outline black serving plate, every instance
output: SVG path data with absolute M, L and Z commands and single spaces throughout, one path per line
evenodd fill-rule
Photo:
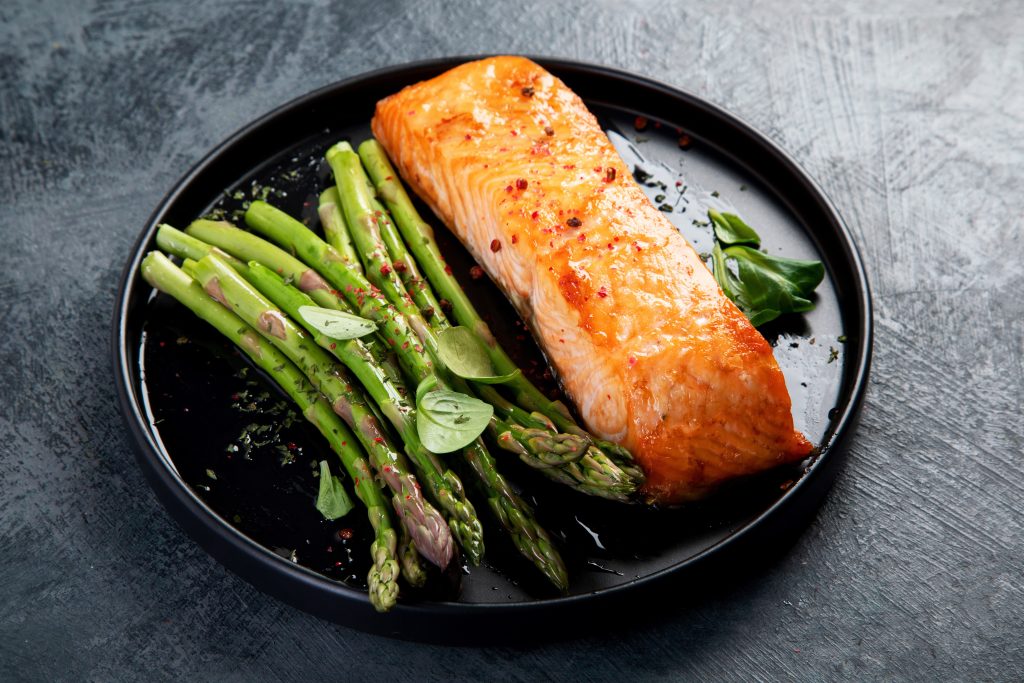
M 366 630 L 414 639 L 460 642 L 502 639 L 598 622 L 618 606 L 647 604 L 646 594 L 685 596 L 711 571 L 726 564 L 749 564 L 802 529 L 833 479 L 843 438 L 852 428 L 868 375 L 872 335 L 869 291 L 860 258 L 847 229 L 823 192 L 781 149 L 735 117 L 694 96 L 647 79 L 598 66 L 548 59 L 537 60 L 575 90 L 591 107 L 652 198 L 700 252 L 711 251 L 711 230 L 703 224 L 708 206 L 735 209 L 759 231 L 770 252 L 824 260 L 828 269 L 813 312 L 778 320 L 762 330 L 773 345 L 793 397 L 795 425 L 821 448 L 816 458 L 730 485 L 706 502 L 664 510 L 617 505 L 583 497 L 540 480 L 511 457 L 493 448 L 504 470 L 536 504 L 542 522 L 558 540 L 572 577 L 569 596 L 554 596 L 509 547 L 486 516 L 488 556 L 482 567 L 456 567 L 432 580 L 430 590 L 405 594 L 390 614 L 375 614 L 364 592 L 369 531 L 357 512 L 330 524 L 315 511 L 314 463 L 333 458 L 315 431 L 299 419 L 291 421 L 282 395 L 211 329 L 164 295 L 156 296 L 139 275 L 139 265 L 161 222 L 181 227 L 212 210 L 230 215 L 262 188 L 270 187 L 269 201 L 315 225 L 316 196 L 330 176 L 321 155 L 337 139 L 364 140 L 376 101 L 404 86 L 437 74 L 467 59 L 454 58 L 393 67 L 325 87 L 267 114 L 212 151 L 172 189 L 148 221 L 124 270 L 112 331 L 117 393 L 144 472 L 167 509 L 209 553 L 262 590 L 319 616 Z M 449 262 L 508 349 L 553 392 L 540 355 L 506 301 L 488 280 L 468 277 L 472 259 L 443 227 L 437 233 Z

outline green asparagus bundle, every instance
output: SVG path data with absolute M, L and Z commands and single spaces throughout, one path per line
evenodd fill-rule
M 452 378 L 436 360 L 436 338 L 424 319 L 417 313 L 410 319 L 397 310 L 377 286 L 346 266 L 341 254 L 301 223 L 265 202 L 254 201 L 246 211 L 245 219 L 249 227 L 273 240 L 281 247 L 297 255 L 307 264 L 319 272 L 348 302 L 359 315 L 375 322 L 380 336 L 396 354 L 409 385 L 419 388 L 433 384 L 445 390 Z M 528 559 L 560 590 L 566 590 L 568 582 L 565 566 L 548 534 L 537 522 L 533 512 L 498 471 L 496 463 L 478 436 L 461 448 L 462 455 L 487 499 L 488 505 L 514 542 L 518 550 Z M 391 295 L 398 300 L 408 296 L 400 282 L 390 287 Z M 380 265 L 378 271 L 384 270 L 386 254 L 378 252 L 374 257 Z M 351 230 L 353 224 L 346 216 L 346 222 Z M 218 245 L 231 252 L 223 243 Z

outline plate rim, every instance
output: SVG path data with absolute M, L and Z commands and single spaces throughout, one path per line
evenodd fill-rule
M 327 591 L 348 603 L 362 607 L 357 618 L 373 613 L 367 594 L 283 558 L 224 521 L 190 489 L 166 460 L 150 429 L 132 380 L 130 364 L 137 361 L 137 350 L 126 347 L 129 304 L 137 287 L 149 287 L 138 273 L 141 261 L 163 217 L 204 170 L 244 138 L 288 112 L 303 108 L 328 94 L 366 82 L 418 71 L 447 68 L 493 55 L 463 55 L 405 62 L 361 73 L 325 85 L 298 96 L 249 121 L 207 152 L 172 186 L 146 220 L 144 227 L 132 246 L 118 282 L 112 323 L 111 348 L 117 397 L 121 413 L 131 433 L 133 447 L 144 474 L 166 509 L 189 536 L 223 565 L 259 589 L 291 604 L 300 604 L 283 592 L 267 588 L 226 558 L 233 549 L 252 560 L 271 564 L 270 570 L 317 591 Z M 629 581 L 588 593 L 508 603 L 466 603 L 454 601 L 399 602 L 378 624 L 359 624 L 352 618 L 340 619 L 304 604 L 298 606 L 324 617 L 368 630 L 395 631 L 404 616 L 486 614 L 495 616 L 563 610 L 652 585 L 705 563 L 709 558 L 757 533 L 760 529 L 837 464 L 840 447 L 854 427 L 868 383 L 874 337 L 871 290 L 864 263 L 852 234 L 827 193 L 797 162 L 771 138 L 726 109 L 688 91 L 637 73 L 590 62 L 523 54 L 562 78 L 567 72 L 629 82 L 682 101 L 758 140 L 814 198 L 828 218 L 852 277 L 860 333 L 854 355 L 848 347 L 844 358 L 855 365 L 845 403 L 836 418 L 833 434 L 796 483 L 766 509 L 722 539 L 685 560 Z M 172 506 L 182 506 L 193 515 L 195 524 L 188 524 Z M 223 542 L 227 548 L 212 548 L 210 542 Z

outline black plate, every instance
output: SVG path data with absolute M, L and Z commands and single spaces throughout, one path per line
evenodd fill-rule
M 486 566 L 434 579 L 431 592 L 407 595 L 389 615 L 375 614 L 360 586 L 366 570 L 366 528 L 357 521 L 324 522 L 314 508 L 313 462 L 330 456 L 316 434 L 300 420 L 284 430 L 256 433 L 246 425 L 270 423 L 265 413 L 248 413 L 252 403 L 272 412 L 280 396 L 209 328 L 164 296 L 156 296 L 137 273 L 141 259 L 154 245 L 155 228 L 164 221 L 180 227 L 216 207 L 229 213 L 262 184 L 274 186 L 271 202 L 308 219 L 328 172 L 319 160 L 328 145 L 340 139 L 364 140 L 375 101 L 409 84 L 436 75 L 468 58 L 456 58 L 392 67 L 332 85 L 300 98 L 255 121 L 214 150 L 177 184 L 150 218 L 124 271 L 113 328 L 113 352 L 119 397 L 144 473 L 170 512 L 209 553 L 262 590 L 320 616 L 370 631 L 427 640 L 504 638 L 544 624 L 554 629 L 568 618 L 605 612 L 618 599 L 736 558 L 748 559 L 803 527 L 832 480 L 843 436 L 852 428 L 870 367 L 871 337 L 870 295 L 859 255 L 841 219 L 817 185 L 778 147 L 735 117 L 694 96 L 644 78 L 598 66 L 546 59 L 537 60 L 581 95 L 606 127 L 628 163 L 641 166 L 648 192 L 700 252 L 710 248 L 709 230 L 701 224 L 707 204 L 733 206 L 760 232 L 770 252 L 826 261 L 827 273 L 813 313 L 781 319 L 762 331 L 774 345 L 793 397 L 795 424 L 822 448 L 819 457 L 733 485 L 705 503 L 669 510 L 630 508 L 587 499 L 550 486 L 497 452 L 514 480 L 527 486 L 547 527 L 560 539 L 571 574 L 571 595 L 553 597 L 493 532 L 489 534 Z M 469 291 L 525 367 L 540 358 L 536 348 L 521 336 L 510 307 L 488 281 L 467 277 L 472 260 L 443 228 L 442 246 Z M 244 456 L 245 439 L 267 442 Z M 675 581 L 675 593 L 686 591 L 691 582 Z

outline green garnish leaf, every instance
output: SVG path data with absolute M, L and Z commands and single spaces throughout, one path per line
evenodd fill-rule
M 316 503 L 316 507 L 326 519 L 333 520 L 344 516 L 353 509 L 354 505 L 350 497 L 338 477 L 331 474 L 327 461 L 320 461 L 319 491 Z
M 738 245 L 729 247 L 723 252 L 716 243 L 713 259 L 716 280 L 725 293 L 747 316 L 756 328 L 785 313 L 810 311 L 815 305 L 809 298 L 824 276 L 824 265 L 819 261 L 800 260 L 768 255 L 750 247 Z M 728 268 L 727 260 L 732 260 L 737 266 L 736 276 Z
M 301 306 L 298 311 L 302 318 L 313 328 L 332 339 L 343 340 L 359 338 L 376 331 L 377 327 L 373 321 L 351 314 L 340 311 L 313 306 Z
M 486 428 L 493 414 L 493 407 L 487 403 L 465 394 L 436 388 L 436 379 L 428 378 L 421 383 L 417 390 L 417 416 L 416 423 L 418 435 L 423 445 L 429 450 L 435 453 L 447 453 L 465 447 L 477 438 Z
M 496 375 L 493 365 L 482 342 L 469 328 L 458 326 L 442 330 L 438 336 L 438 357 L 449 370 L 461 378 L 487 384 L 498 384 L 510 381 L 521 373 L 519 369 L 504 375 Z
M 708 209 L 708 215 L 714 226 L 714 230 L 717 240 L 726 245 L 745 244 L 755 246 L 760 246 L 760 236 L 736 214 L 728 213 L 721 213 L 714 209 Z

